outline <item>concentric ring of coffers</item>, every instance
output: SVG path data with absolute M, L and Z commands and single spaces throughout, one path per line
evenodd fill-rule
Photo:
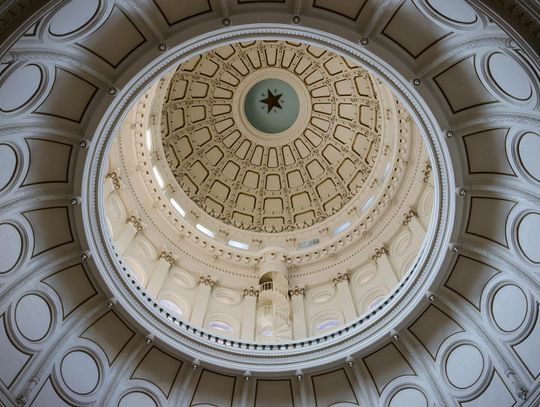
M 257 41 L 228 44 L 191 58 L 155 82 L 127 115 L 109 153 L 109 167 L 104 186 L 107 220 L 118 253 L 135 287 L 156 301 L 165 312 L 194 326 L 230 338 L 266 343 L 287 342 L 331 332 L 380 306 L 392 293 L 417 260 L 431 221 L 434 190 L 428 153 L 415 122 L 390 88 L 356 63 L 323 48 L 284 41 Z M 287 82 L 300 99 L 300 116 L 285 130 L 274 134 L 255 131 L 245 124 L 245 97 L 253 86 L 269 78 Z M 283 94 L 276 86 L 254 102 L 271 114 L 267 97 Z M 280 224 L 268 220 L 282 217 Z M 315 216 L 301 218 L 307 211 Z
M 226 224 L 245 230 L 270 233 L 289 232 L 315 225 L 342 209 L 364 185 L 378 158 L 384 125 L 377 82 L 366 70 L 334 53 L 315 46 L 282 41 L 254 41 L 227 45 L 204 53 L 181 64 L 173 75 L 161 114 L 161 134 L 167 163 L 182 190 L 204 211 Z M 259 113 L 259 126 L 264 126 L 264 122 L 290 122 L 286 129 L 276 134 L 257 130 L 246 118 L 246 112 L 253 114 Z M 246 111 L 246 94 L 262 81 L 272 81 L 258 98 L 253 99 Z M 284 105 L 270 109 L 264 104 L 273 90 Z M 299 113 L 295 111 L 295 97 L 299 98 Z

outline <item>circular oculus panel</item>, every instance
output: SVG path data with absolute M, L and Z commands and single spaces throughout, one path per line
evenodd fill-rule
M 248 92 L 244 101 L 244 108 L 246 117 L 251 125 L 256 129 L 264 133 L 275 134 L 288 130 L 295 123 L 298 118 L 300 107 L 299 99 L 297 93 L 291 85 L 280 79 L 271 78 L 264 79 L 254 84 Z

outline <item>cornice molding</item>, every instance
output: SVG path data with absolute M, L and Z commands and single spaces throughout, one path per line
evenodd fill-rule
M 5 0 L 0 6 L 0 57 L 3 57 L 6 51 L 11 48 L 14 42 L 19 39 L 22 34 L 34 23 L 38 20 L 41 15 L 48 12 L 57 5 L 65 0 Z

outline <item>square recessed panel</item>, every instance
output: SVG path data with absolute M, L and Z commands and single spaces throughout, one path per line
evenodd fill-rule
M 292 390 L 292 385 L 290 380 L 257 380 L 256 386 L 255 405 L 259 407 L 294 406 L 294 402 Z
M 22 214 L 29 221 L 34 237 L 34 245 L 32 253 L 32 257 L 37 256 L 47 251 L 69 243 L 73 242 L 74 240 L 68 207 L 50 207 L 27 211 Z
M 55 76 L 53 85 L 46 98 L 36 111 L 39 114 L 61 118 L 77 123 L 81 122 L 93 98 L 98 90 L 96 86 L 89 82 L 85 79 L 69 71 L 57 67 L 55 71 Z
M 141 45 L 146 42 L 146 38 L 123 10 L 115 6 L 106 21 L 95 31 L 79 43 L 79 45 L 105 61 L 113 67 L 117 67 L 132 53 Z M 114 37 L 114 41 L 110 40 Z
M 357 20 L 360 14 L 365 6 L 368 2 L 368 0 L 357 1 L 345 0 L 315 0 L 313 3 L 313 7 L 321 9 L 330 12 L 332 12 L 352 20 Z
M 198 0 L 182 1 L 180 5 L 179 0 L 152 0 L 157 7 L 169 26 L 176 24 L 183 21 L 212 11 L 212 8 L 209 0 Z
M 24 185 L 31 185 L 41 183 L 67 183 L 69 178 L 69 170 L 73 145 L 44 139 L 34 138 L 25 139 L 30 155 L 28 170 L 24 180 Z
M 506 141 L 509 128 L 501 128 L 499 129 L 492 129 L 474 133 L 463 136 L 466 152 L 469 171 L 472 174 L 494 174 L 515 176 L 509 161 L 506 146 Z
M 393 343 L 390 343 L 374 352 L 363 359 L 364 362 L 368 370 L 369 374 L 377 388 L 380 395 L 387 385 L 388 384 L 397 377 L 406 376 L 413 376 L 415 373 L 408 361 Z
M 383 31 L 383 35 L 390 39 L 414 58 L 417 58 L 435 44 L 451 33 L 445 30 L 427 18 L 416 6 L 412 1 L 408 0 L 399 7 L 385 27 Z
M 508 248 L 507 233 L 507 220 L 512 210 L 517 204 L 517 202 L 509 200 L 486 197 L 471 197 L 469 217 L 466 232 L 473 235 L 478 236 L 499 244 Z
M 433 78 L 442 93 L 453 113 L 458 113 L 471 108 L 498 102 L 488 91 L 481 82 L 476 70 L 474 57 L 468 57 L 456 63 Z

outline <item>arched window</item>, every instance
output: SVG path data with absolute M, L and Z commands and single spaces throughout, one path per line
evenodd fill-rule
M 184 315 L 184 313 L 180 307 L 174 302 L 166 299 L 163 299 L 159 301 L 159 305 L 165 309 L 166 310 L 176 314 L 180 316 Z
M 208 236 L 212 238 L 215 238 L 215 233 L 211 230 L 201 224 L 196 224 L 196 228 L 203 233 Z
M 248 244 L 233 240 L 229 240 L 228 243 L 229 246 L 245 250 L 247 250 L 249 249 L 249 245 Z
M 261 335 L 267 337 L 272 337 L 274 335 L 273 331 L 271 327 L 268 327 L 262 331 Z
M 314 328 L 319 331 L 327 330 L 338 326 L 341 324 L 339 320 L 334 318 L 330 318 L 322 321 Z
M 208 323 L 208 326 L 213 329 L 226 332 L 231 332 L 233 331 L 233 327 L 229 324 L 225 322 L 221 321 L 212 321 Z
M 311 329 L 313 335 L 317 335 L 323 333 L 336 329 L 343 324 L 343 318 L 340 312 L 327 310 L 322 312 L 315 317 L 310 321 Z
M 385 296 L 384 295 L 380 295 L 382 296 L 377 297 L 371 301 L 368 305 L 367 310 L 371 310 L 375 308 L 384 300 Z
M 125 256 L 124 259 L 125 266 L 127 267 L 129 273 L 138 284 L 142 287 L 146 287 L 147 278 L 143 268 L 138 261 L 133 258 L 129 256 Z
M 334 235 L 336 235 L 344 231 L 351 226 L 352 223 L 349 221 L 346 222 L 334 229 L 333 234 Z

